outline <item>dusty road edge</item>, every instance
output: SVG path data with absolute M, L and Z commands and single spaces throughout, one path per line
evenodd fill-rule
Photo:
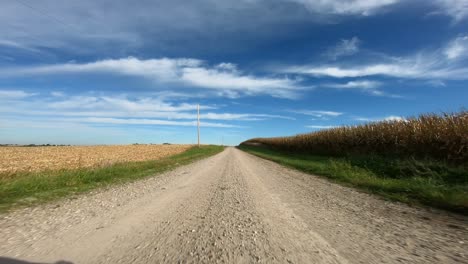
M 417 198 L 407 197 L 404 199 L 392 195 L 399 195 L 396 193 L 388 192 L 370 189 L 364 186 L 360 186 L 350 182 L 348 182 L 322 175 L 318 173 L 311 172 L 277 160 L 276 159 L 265 156 L 247 148 L 237 147 L 235 148 L 249 155 L 272 162 L 286 168 L 309 175 L 319 177 L 333 184 L 337 184 L 347 188 L 351 188 L 356 191 L 374 196 L 375 198 L 394 203 L 408 206 L 413 208 L 420 209 L 430 212 L 440 212 L 462 216 L 468 216 L 468 210 L 463 208 L 459 208 L 440 206 L 430 203 L 426 204 Z M 275 156 L 275 158 L 281 159 L 281 156 Z
M 18 175 L 18 178 L 8 178 L 0 180 L 0 215 L 22 208 L 32 207 L 57 201 L 68 198 L 75 199 L 79 196 L 94 190 L 108 188 L 119 184 L 123 184 L 159 175 L 177 168 L 217 154 L 223 151 L 225 147 L 213 145 L 206 145 L 199 148 L 195 146 L 181 153 L 157 160 L 153 160 L 137 162 L 116 163 L 109 166 L 93 168 L 85 168 L 77 170 L 40 172 L 38 173 L 28 173 L 24 175 Z M 76 174 L 78 177 L 72 178 L 73 182 L 70 186 L 70 177 L 75 177 Z

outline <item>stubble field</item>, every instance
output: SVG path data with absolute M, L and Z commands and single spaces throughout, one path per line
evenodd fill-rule
M 155 160 L 184 152 L 192 146 L 190 145 L 114 145 L 110 146 L 58 146 L 36 147 L 0 147 L 0 175 L 9 175 L 21 172 L 35 172 L 49 170 L 73 169 L 99 167 L 111 165 L 116 163 Z

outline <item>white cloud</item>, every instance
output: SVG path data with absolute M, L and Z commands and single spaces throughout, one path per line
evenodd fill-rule
M 70 123 L 68 122 L 80 123 L 84 122 L 93 123 L 131 125 L 143 124 L 152 125 L 183 126 L 191 126 L 196 123 L 197 116 L 196 112 L 197 104 L 189 103 L 175 103 L 166 101 L 160 98 L 146 97 L 129 99 L 125 95 L 111 96 L 91 96 L 87 95 L 75 96 L 68 96 L 64 94 L 58 97 L 52 95 L 34 99 L 27 98 L 19 98 L 25 94 L 19 93 L 15 93 L 17 99 L 13 108 L 2 102 L 6 98 L 0 96 L 0 111 L 1 115 L 6 117 L 19 116 L 27 117 L 32 120 L 42 117 L 44 120 Z M 207 122 L 207 120 L 230 121 L 242 122 L 247 121 L 259 121 L 269 119 L 284 119 L 291 120 L 295 119 L 287 116 L 268 114 L 246 113 L 230 113 L 215 111 L 218 107 L 207 105 L 200 105 L 202 111 L 200 116 L 204 126 L 215 127 L 239 127 L 237 125 L 215 122 Z
M 53 91 L 49 93 L 54 97 L 61 97 L 65 96 L 65 93 L 60 91 Z
M 262 114 L 243 114 L 221 113 L 215 113 L 210 112 L 206 113 L 200 114 L 200 118 L 202 119 L 217 120 L 225 120 L 246 121 L 258 121 L 268 119 L 276 119 L 295 120 L 295 118 L 280 115 Z M 193 119 L 197 116 L 193 115 L 192 117 Z
M 30 93 L 20 90 L 0 90 L 0 100 L 3 99 L 20 99 L 37 95 L 37 93 Z
M 236 65 L 232 63 L 221 63 L 217 65 L 216 64 L 215 68 L 223 70 L 233 71 L 237 71 L 237 65 Z
M 389 116 L 380 117 L 376 117 L 372 118 L 368 117 L 356 117 L 353 119 L 357 121 L 370 122 L 389 121 L 403 121 L 407 120 L 403 117 L 395 115 L 387 115 Z
M 442 80 L 464 80 L 468 79 L 468 68 L 461 59 L 465 56 L 463 51 L 466 50 L 467 41 L 464 37 L 460 37 L 447 44 L 444 48 L 431 51 L 422 51 L 410 56 L 404 57 L 378 56 L 381 62 L 377 63 L 362 63 L 361 60 L 343 65 L 336 64 L 332 65 L 312 65 L 290 66 L 284 67 L 278 70 L 284 73 L 291 73 L 309 75 L 317 77 L 350 78 L 377 76 L 385 76 L 397 78 L 420 79 L 424 79 L 429 80 L 433 79 Z
M 318 129 L 329 129 L 337 127 L 337 126 L 321 125 L 310 125 L 306 126 L 307 128 Z
M 58 113 L 52 110 L 8 110 L 0 108 L 0 112 L 11 113 L 17 113 L 35 116 L 37 115 L 44 116 L 57 116 L 57 115 L 65 117 L 100 117 L 139 118 L 155 118 L 171 120 L 196 120 L 197 115 L 194 111 L 188 112 L 176 112 L 154 111 L 145 111 L 131 112 L 120 110 L 111 110 L 107 111 L 101 110 L 96 111 L 94 110 L 80 110 L 76 111 L 68 110 L 63 110 Z M 237 121 L 260 121 L 270 119 L 276 119 L 295 120 L 294 118 L 280 115 L 258 114 L 219 113 L 211 112 L 202 112 L 200 115 L 200 119 L 205 120 Z
M 197 121 L 175 121 L 167 120 L 145 119 L 133 119 L 115 118 L 93 117 L 88 118 L 74 119 L 67 119 L 67 121 L 71 121 L 83 123 L 89 123 L 108 124 L 131 125 L 153 125 L 174 126 L 197 126 Z M 200 126 L 208 127 L 227 128 L 239 127 L 240 126 L 227 124 L 206 122 L 200 122 Z
M 397 94 L 393 94 L 387 93 L 383 91 L 375 89 L 373 90 L 369 90 L 367 91 L 370 95 L 382 97 L 397 98 L 403 98 L 405 97 Z
M 381 86 L 381 82 L 368 80 L 359 80 L 357 81 L 351 81 L 344 83 L 335 83 L 325 84 L 324 86 L 333 88 L 342 89 L 365 89 L 363 90 L 373 89 L 377 88 Z
M 187 131 L 183 131 L 180 127 L 172 127 L 168 126 L 155 128 L 152 126 L 133 126 L 130 130 L 125 126 L 114 125 L 110 124 L 104 125 L 97 125 L 94 123 L 87 123 L 71 122 L 63 119 L 39 118 L 17 118 L 19 117 L 5 118 L 0 118 L 0 133 L 3 143 L 22 144 L 76 144 L 80 145 L 99 144 L 128 144 L 137 142 L 140 143 L 160 143 L 164 142 L 185 143 L 193 143 L 193 134 L 184 139 L 180 137 L 187 135 Z M 34 133 L 29 133 L 30 129 L 34 129 Z M 188 130 L 195 131 L 189 128 Z
M 357 121 L 368 122 L 375 121 L 375 119 L 364 117 L 355 117 L 354 120 Z
M 165 81 L 168 81 L 176 79 L 180 73 L 180 70 L 186 67 L 196 67 L 201 65 L 202 61 L 194 59 L 181 58 L 175 59 L 166 58 L 141 60 L 134 57 L 126 57 L 128 58 L 102 60 L 88 63 L 70 63 L 27 67 L 4 69 L 0 72 L 0 74 L 9 75 L 42 75 L 53 74 L 76 73 L 109 73 L 143 77 Z
M 403 121 L 406 119 L 400 116 L 396 116 L 392 115 L 390 116 L 388 116 L 382 119 L 385 121 Z
M 289 112 L 306 115 L 320 118 L 327 117 L 336 117 L 344 114 L 341 112 L 332 111 L 318 110 L 288 110 L 288 112 Z
M 338 78 L 350 78 L 370 76 L 377 75 L 384 75 L 396 77 L 418 77 L 423 75 L 423 72 L 417 68 L 394 64 L 377 64 L 373 65 L 357 66 L 351 67 L 329 66 L 308 66 L 288 67 L 285 71 L 290 73 L 307 74 L 315 76 L 326 76 Z
M 190 85 L 206 88 L 218 90 L 222 92 L 229 92 L 232 94 L 228 97 L 233 97 L 237 94 L 255 95 L 256 94 L 269 94 L 276 97 L 294 98 L 299 88 L 295 81 L 285 78 L 265 78 L 246 75 L 241 75 L 236 72 L 230 72 L 220 71 L 216 69 L 210 69 L 198 67 L 196 68 L 185 68 L 181 77 L 183 81 Z
M 345 56 L 349 56 L 354 54 L 358 52 L 359 51 L 359 47 L 360 41 L 357 37 L 354 37 L 348 40 L 346 39 L 341 40 L 335 47 L 329 49 L 326 55 L 335 60 L 340 57 Z
M 22 43 L 5 39 L 0 39 L 0 46 L 9 47 L 7 48 L 12 48 L 29 51 L 32 52 L 39 52 L 41 51 L 35 48 L 31 47 L 30 47 Z
M 16 68 L 12 68 L 0 70 L 0 75 L 6 76 L 31 75 L 43 75 L 73 73 L 86 73 L 90 74 L 101 73 L 126 75 L 143 77 L 155 81 L 165 83 L 176 83 L 185 85 L 191 87 L 206 88 L 217 92 L 217 94 L 232 97 L 237 97 L 245 95 L 253 95 L 264 94 L 284 98 L 295 98 L 302 88 L 298 85 L 298 81 L 286 78 L 266 77 L 260 77 L 241 73 L 234 64 L 228 63 L 222 63 L 212 67 L 207 66 L 203 61 L 197 59 L 183 58 L 172 59 L 168 58 L 154 59 L 140 59 L 132 57 L 118 59 L 110 59 L 87 63 L 72 63 Z
M 181 112 L 194 111 L 197 109 L 197 104 L 182 103 L 176 104 L 165 101 L 159 98 L 147 97 L 143 97 L 130 100 L 125 96 L 68 96 L 63 98 L 48 100 L 41 99 L 42 103 L 44 109 L 55 111 L 59 110 L 63 114 L 69 112 L 69 115 L 78 115 L 82 114 L 89 115 L 108 115 L 137 116 L 142 115 L 164 117 L 172 118 L 171 113 L 176 114 Z M 215 107 L 207 105 L 200 105 L 200 109 L 203 110 L 215 109 Z M 181 117 L 174 116 L 174 118 L 182 118 Z
M 387 93 L 378 89 L 382 84 L 382 83 L 378 81 L 366 80 L 358 80 L 354 81 L 349 81 L 345 83 L 327 83 L 322 85 L 322 86 L 330 88 L 339 89 L 351 89 L 360 90 L 370 95 L 375 96 L 386 97 L 397 98 L 401 98 L 401 96 L 400 95 L 390 94 Z
M 445 87 L 447 86 L 446 83 L 440 80 L 430 80 L 426 82 L 428 84 L 434 87 Z
M 449 60 L 453 60 L 468 56 L 468 36 L 461 36 L 463 37 L 458 37 L 449 43 L 444 52 L 447 57 Z
M 42 50 L 58 49 L 75 55 L 86 54 L 98 54 L 98 56 L 132 53 L 136 50 L 148 48 L 152 51 L 179 51 L 187 47 L 196 51 L 211 49 L 211 45 L 205 45 L 215 40 L 218 49 L 228 48 L 232 50 L 242 50 L 252 45 L 251 41 L 237 41 L 240 36 L 253 37 L 260 42 L 287 31 L 280 26 L 292 23 L 328 23 L 331 17 L 346 15 L 367 15 L 372 14 L 398 1 L 394 0 L 319 0 L 289 0 L 269 1 L 247 0 L 234 1 L 224 0 L 196 0 L 183 2 L 168 0 L 148 1 L 143 4 L 136 5 L 125 0 L 100 1 L 84 0 L 69 2 L 52 0 L 28 1 L 29 8 L 20 1 L 3 1 L 0 13 L 0 36 L 9 36 L 5 40 L 14 43 L 20 43 L 24 47 Z M 127 14 L 139 14 L 137 20 Z
M 322 0 L 318 1 L 314 0 L 292 0 L 298 2 L 306 6 L 309 10 L 313 12 L 330 14 L 353 15 L 362 15 L 367 16 L 372 14 L 388 6 L 399 2 L 399 0 L 337 0 Z
M 453 21 L 458 22 L 464 19 L 468 16 L 468 1 L 466 0 L 435 0 L 434 3 L 438 6 L 442 13 L 446 15 L 450 16 L 455 20 Z

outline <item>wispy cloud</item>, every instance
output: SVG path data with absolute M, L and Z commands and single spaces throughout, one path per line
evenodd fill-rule
M 447 86 L 446 83 L 440 80 L 428 80 L 430 81 L 425 82 L 431 86 L 436 87 L 445 87 Z
M 124 96 L 101 96 L 79 95 L 69 96 L 57 99 L 42 98 L 43 104 L 50 109 L 59 110 L 71 110 L 75 111 L 80 110 L 105 111 L 122 111 L 130 113 L 135 113 L 151 111 L 158 112 L 168 112 L 193 111 L 197 109 L 197 104 L 181 103 L 177 104 L 164 101 L 159 98 L 145 97 L 138 98 L 131 100 Z M 202 105 L 201 104 L 200 109 L 214 109 L 214 106 Z
M 358 52 L 359 52 L 359 45 L 361 41 L 356 37 L 354 37 L 350 39 L 343 39 L 335 46 L 329 49 L 326 53 L 327 56 L 334 60 L 338 59 L 339 57 L 348 56 L 352 55 Z
M 440 12 L 453 18 L 455 22 L 458 22 L 464 19 L 468 16 L 468 1 L 464 0 L 434 0 L 434 4 L 438 6 Z
M 256 95 L 260 94 L 283 98 L 296 98 L 299 92 L 303 88 L 297 83 L 299 81 L 286 78 L 270 77 L 265 77 L 243 74 L 234 64 L 224 63 L 212 66 L 206 65 L 202 60 L 187 58 L 182 58 L 172 59 L 168 58 L 152 59 L 140 59 L 133 57 L 103 60 L 87 63 L 71 63 L 37 66 L 8 68 L 0 70 L 0 76 L 43 75 L 84 73 L 91 74 L 101 73 L 102 74 L 114 74 L 143 77 L 157 82 L 182 84 L 189 87 L 194 87 L 212 90 L 217 92 L 216 94 L 229 97 L 237 97 L 249 95 Z
M 429 79 L 448 80 L 464 80 L 468 79 L 468 68 L 463 60 L 467 44 L 467 40 L 464 36 L 457 38 L 449 43 L 443 48 L 431 51 L 422 51 L 410 56 L 404 57 L 398 57 L 384 56 L 384 58 L 380 58 L 381 62 L 369 64 L 356 61 L 342 65 L 337 64 L 333 65 L 312 65 L 286 66 L 279 70 L 282 72 L 309 75 L 317 77 L 350 78 L 377 76 L 385 76 L 397 78 L 422 79 L 431 80 Z
M 17 49 L 32 52 L 39 53 L 42 52 L 38 49 L 27 45 L 18 41 L 14 41 L 5 39 L 0 39 L 0 47 L 2 46 L 4 47 Z
M 359 16 L 371 15 L 399 1 L 397 0 L 349 0 L 345 1 L 331 0 L 305 0 L 255 1 L 245 0 L 240 1 L 218 0 L 215 5 L 212 0 L 195 0 L 182 4 L 169 0 L 149 1 L 139 5 L 132 4 L 125 0 L 114 0 L 111 5 L 91 0 L 77 1 L 73 4 L 52 0 L 28 1 L 26 5 L 19 1 L 4 1 L 0 10 L 0 24 L 6 25 L 0 28 L 0 36 L 8 36 L 7 41 L 19 43 L 28 48 L 43 49 L 59 49 L 76 54 L 129 54 L 125 51 L 146 47 L 160 47 L 164 50 L 178 50 L 189 45 L 193 49 L 207 49 L 198 40 L 216 40 L 217 45 L 234 47 L 241 46 L 250 46 L 249 42 L 240 41 L 232 46 L 232 33 L 241 36 L 254 36 L 258 39 L 267 39 L 278 34 L 277 25 L 286 25 L 291 22 L 318 23 L 325 23 L 329 21 L 329 17 L 354 15 Z M 138 14 L 140 19 L 135 20 L 127 14 Z M 86 13 L 86 19 L 82 18 Z
M 345 113 L 333 111 L 319 110 L 288 110 L 288 112 L 306 115 L 320 118 L 327 117 L 337 117 L 344 114 Z
M 302 4 L 308 8 L 312 12 L 329 14 L 352 15 L 361 15 L 366 16 L 371 15 L 378 11 L 395 3 L 399 2 L 399 0 L 351 0 L 347 1 L 333 0 L 323 0 L 319 1 L 309 0 L 292 0 Z
M 170 81 L 176 79 L 183 69 L 187 67 L 197 67 L 201 66 L 203 62 L 201 60 L 185 58 L 169 59 L 171 58 L 149 59 L 140 59 L 132 57 L 117 59 L 108 59 L 85 63 L 70 63 L 46 65 L 21 67 L 5 68 L 0 70 L 0 74 L 8 76 L 29 75 L 47 75 L 73 73 L 109 73 L 125 75 L 145 77 L 151 79 Z
M 189 68 L 184 68 L 180 79 L 190 85 L 217 90 L 222 89 L 221 92 L 227 92 L 228 97 L 237 97 L 243 94 L 247 95 L 264 94 L 269 94 L 276 97 L 292 98 L 296 97 L 297 93 L 300 89 L 300 87 L 295 80 L 291 80 L 286 78 L 271 78 L 259 77 L 248 75 L 241 75 L 237 69 L 221 70 L 219 68 L 209 69 L 201 67 L 193 67 Z
M 377 117 L 362 117 L 356 116 L 352 119 L 353 121 L 366 122 L 366 123 L 370 122 L 389 121 L 394 121 L 398 122 L 407 120 L 404 117 L 396 115 L 387 115 L 389 116 Z M 309 128 L 318 129 L 328 129 L 337 127 L 341 127 L 337 125 L 308 125 L 305 127 Z
M 344 68 L 339 66 L 294 66 L 285 68 L 284 71 L 289 73 L 306 74 L 314 76 L 326 76 L 338 78 L 349 78 L 362 77 L 376 75 L 387 75 L 397 77 L 404 77 L 419 74 L 419 72 L 414 72 L 414 70 L 411 70 L 412 74 L 404 69 L 406 68 L 397 65 L 385 64 L 375 64 L 377 65 L 372 65 L 349 67 Z
M 379 89 L 378 88 L 382 86 L 382 82 L 369 80 L 358 80 L 354 81 L 349 81 L 345 83 L 328 83 L 321 85 L 324 87 L 338 89 L 359 90 L 370 95 L 375 96 L 387 97 L 396 98 L 401 98 L 401 96 L 387 93 Z
M 133 119 L 115 118 L 93 117 L 89 117 L 87 118 L 67 119 L 67 121 L 72 121 L 82 123 L 112 124 L 127 125 L 152 125 L 173 126 L 197 126 L 197 121 L 174 121 L 168 120 L 146 119 Z M 242 126 L 220 123 L 215 123 L 203 121 L 204 122 L 200 122 L 200 126 L 208 127 L 227 128 L 241 127 Z
M 444 51 L 445 54 L 449 60 L 454 60 L 459 59 L 464 57 L 468 57 L 468 36 L 462 36 L 456 38 L 448 44 Z
M 351 81 L 344 83 L 336 83 L 324 84 L 325 87 L 328 87 L 340 89 L 362 89 L 367 90 L 371 89 L 372 90 L 377 88 L 381 86 L 381 82 L 368 80 L 360 80 L 356 81 Z
M 32 93 L 26 92 L 22 90 L 0 90 L 0 100 L 3 99 L 3 100 L 10 99 L 20 99 L 32 96 L 37 95 L 37 93 Z
M 205 41 L 216 40 L 217 44 L 224 47 L 228 46 L 233 49 L 239 46 L 244 48 L 252 44 L 247 41 L 239 41 L 232 46 L 232 35 L 253 37 L 266 40 L 278 34 L 278 25 L 288 25 L 292 23 L 328 23 L 336 17 L 361 16 L 368 16 L 391 10 L 393 5 L 409 2 L 400 0 L 295 0 L 261 1 L 244 0 L 240 1 L 218 0 L 215 5 L 212 0 L 194 0 L 181 5 L 178 1 L 164 0 L 146 2 L 140 5 L 134 5 L 125 0 L 113 0 L 111 6 L 98 1 L 88 0 L 77 1 L 72 5 L 63 1 L 43 0 L 41 1 L 27 1 L 29 8 L 19 1 L 4 1 L 0 10 L 0 24 L 6 25 L 0 28 L 0 34 L 9 45 L 15 43 L 27 48 L 41 50 L 59 49 L 74 54 L 97 54 L 101 55 L 126 54 L 130 50 L 141 49 L 145 47 L 157 47 L 165 51 L 179 51 L 188 46 L 196 50 L 206 50 Z M 430 8 L 460 20 L 466 17 L 468 10 L 466 0 L 436 0 L 432 1 L 416 1 L 419 5 Z M 135 20 L 127 14 L 139 14 L 139 19 Z M 86 13 L 86 19 L 82 18 Z
M 405 118 L 400 116 L 394 115 L 387 115 L 389 116 L 379 117 L 355 117 L 354 120 L 356 121 L 369 122 L 388 121 L 404 121 L 405 119 Z
M 65 96 L 65 93 L 60 91 L 51 91 L 50 94 L 54 97 L 61 97 Z
M 392 115 L 390 116 L 388 116 L 383 119 L 383 120 L 388 121 L 403 121 L 406 119 L 400 116 L 396 116 Z
M 337 127 L 337 126 L 321 125 L 307 125 L 306 128 L 319 129 L 329 129 Z
M 127 125 L 151 125 L 174 126 L 192 126 L 196 125 L 197 113 L 196 115 L 197 104 L 191 103 L 175 103 L 166 101 L 160 98 L 146 97 L 130 99 L 124 95 L 104 96 L 79 95 L 69 96 L 63 93 L 59 96 L 45 95 L 36 99 L 25 98 L 30 94 L 19 91 L 14 92 L 10 91 L 7 96 L 0 96 L 0 113 L 5 117 L 22 116 L 31 119 L 41 118 L 48 122 L 55 121 L 65 123 L 83 123 Z M 268 120 L 269 119 L 282 119 L 293 120 L 294 118 L 281 115 L 258 113 L 232 113 L 219 111 L 218 107 L 209 105 L 201 105 L 202 113 L 200 117 L 204 126 L 209 127 L 227 128 L 232 127 L 244 127 L 237 124 L 239 122 Z M 15 108 L 8 107 L 11 100 L 15 100 Z M 215 120 L 224 122 L 213 122 L 209 120 Z M 224 123 L 232 121 L 236 124 Z
M 333 66 L 310 66 L 288 67 L 285 71 L 290 73 L 305 74 L 319 77 L 324 76 L 339 78 L 350 78 L 374 76 L 386 76 L 400 78 L 427 79 L 437 79 L 460 80 L 468 79 L 468 68 L 462 66 L 462 67 L 445 66 L 439 67 L 435 66 L 436 61 L 432 62 L 421 63 L 416 61 L 411 61 L 407 60 L 400 63 L 389 63 L 366 65 L 357 65 L 349 67 Z

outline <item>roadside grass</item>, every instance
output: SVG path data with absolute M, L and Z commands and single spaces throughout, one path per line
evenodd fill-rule
M 199 148 L 193 147 L 186 151 L 178 154 L 157 160 L 136 162 L 117 163 L 109 166 L 93 168 L 86 168 L 71 170 L 48 171 L 19 173 L 12 175 L 0 175 L 0 213 L 13 208 L 32 205 L 54 200 L 66 196 L 86 192 L 99 187 L 132 181 L 157 174 L 194 161 L 214 155 L 222 151 L 225 147 L 212 145 L 206 145 Z
M 346 157 L 340 158 L 283 152 L 262 147 L 246 146 L 242 145 L 237 148 L 252 154 L 307 173 L 319 175 L 349 186 L 354 186 L 369 192 L 377 194 L 389 199 L 412 204 L 422 204 L 455 212 L 468 215 L 468 168 L 464 166 L 455 166 L 432 160 L 422 160 L 406 159 L 400 160 L 374 156 L 370 157 L 363 156 L 359 157 Z

